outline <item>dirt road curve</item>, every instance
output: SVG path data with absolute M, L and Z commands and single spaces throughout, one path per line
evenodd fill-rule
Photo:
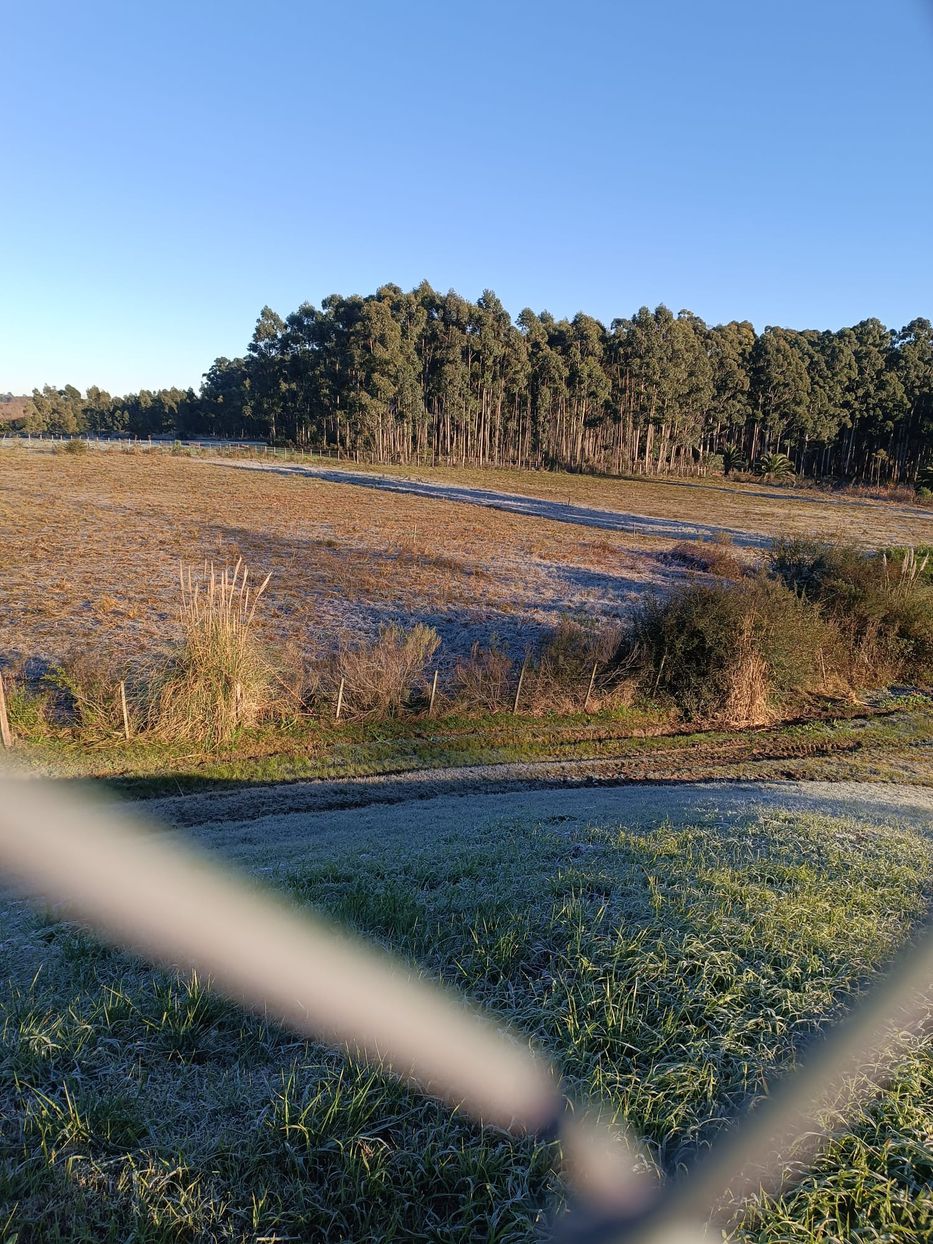
M 341 782 L 300 783 L 147 801 L 141 810 L 160 821 L 183 826 L 199 842 L 257 866 L 275 867 L 345 849 L 360 849 L 373 842 L 400 849 L 484 829 L 492 823 L 529 824 L 561 821 L 572 831 L 574 824 L 617 822 L 633 828 L 661 823 L 726 823 L 771 810 L 823 814 L 852 820 L 858 826 L 903 822 L 933 830 L 933 787 L 854 782 L 694 783 L 603 785 L 531 785 L 501 775 L 497 783 L 468 781 L 463 770 Z

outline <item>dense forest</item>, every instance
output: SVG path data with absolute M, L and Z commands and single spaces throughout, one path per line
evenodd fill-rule
M 410 292 L 389 284 L 369 296 L 328 296 L 319 308 L 306 303 L 284 319 L 266 306 L 243 358 L 214 360 L 199 390 L 170 389 L 115 398 L 93 386 L 84 396 L 72 386 L 35 390 L 27 427 L 35 431 L 256 438 L 308 449 L 370 455 L 380 461 L 431 461 L 651 473 L 728 471 L 787 456 L 799 474 L 883 483 L 915 480 L 933 457 L 933 325 L 921 317 L 894 331 L 873 318 L 834 332 L 766 327 L 760 334 L 746 321 L 710 326 L 692 312 L 644 308 L 607 326 L 582 312 L 569 321 L 524 309 L 514 321 L 490 290 L 475 302 L 422 285 Z

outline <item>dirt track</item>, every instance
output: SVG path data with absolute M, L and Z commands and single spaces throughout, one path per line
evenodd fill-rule
M 567 830 L 593 822 L 618 822 L 631 827 L 649 826 L 668 820 L 675 823 L 728 823 L 767 811 L 813 813 L 849 819 L 858 827 L 901 821 L 933 829 L 933 788 L 860 782 L 676 783 L 531 788 L 526 784 L 464 784 L 463 770 L 438 773 L 337 783 L 306 783 L 150 801 L 144 805 L 146 814 L 182 826 L 200 843 L 259 867 L 274 869 L 304 859 L 346 850 L 365 850 L 368 843 L 397 844 L 398 850 L 451 836 L 459 837 L 495 823 L 524 824 L 565 822 Z

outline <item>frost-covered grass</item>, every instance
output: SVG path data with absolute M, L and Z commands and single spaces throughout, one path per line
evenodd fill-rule
M 306 860 L 291 851 L 265 875 L 300 901 L 324 909 L 469 994 L 553 1055 L 572 1087 L 645 1136 L 657 1167 L 672 1173 L 794 1060 L 801 1044 L 842 1011 L 907 938 L 928 901 L 933 868 L 930 840 L 920 831 L 761 812 L 741 821 L 634 829 L 555 816 L 536 821 L 474 818 L 465 800 L 463 827 L 407 840 L 380 836 L 378 820 L 359 838 L 310 839 Z M 6 908 L 0 932 L 10 984 L 0 1008 L 0 1240 L 44 1241 L 526 1240 L 561 1195 L 553 1148 L 479 1127 L 371 1070 L 293 1037 L 214 996 L 201 980 L 172 977 L 101 945 L 76 927 L 15 903 Z M 904 1060 L 893 1087 L 869 1105 L 797 1188 L 735 1229 L 736 1240 L 920 1241 L 931 1233 L 933 1059 L 928 1046 Z

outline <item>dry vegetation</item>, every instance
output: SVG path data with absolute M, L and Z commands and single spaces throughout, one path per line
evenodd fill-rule
M 268 724 L 283 730 L 315 718 L 384 721 L 408 713 L 618 713 L 632 707 L 668 722 L 753 727 L 816 711 L 858 691 L 905 680 L 927 688 L 933 672 L 933 594 L 926 555 L 892 549 L 890 558 L 838 542 L 783 536 L 753 559 L 722 530 L 706 542 L 641 539 L 542 517 L 485 510 L 479 532 L 465 503 L 329 482 L 294 472 L 223 470 L 183 455 L 95 453 L 11 453 L 3 464 L 14 481 L 5 495 L 28 494 L 41 505 L 9 510 L 7 635 L 0 635 L 0 656 L 10 665 L 11 719 L 24 738 L 75 727 L 98 739 L 141 732 L 173 744 L 228 745 L 242 732 Z M 167 551 L 181 555 L 180 603 L 164 584 Z M 183 567 L 194 552 L 216 556 L 199 577 Z M 91 597 L 94 570 L 115 588 Z
M 440 659 L 452 664 L 494 634 L 513 658 L 564 614 L 580 612 L 606 619 L 625 615 L 647 588 L 660 589 L 698 572 L 730 576 L 747 565 L 751 555 L 728 547 L 593 528 L 471 506 L 263 472 L 235 471 L 179 455 L 109 452 L 69 456 L 8 447 L 0 452 L 0 655 L 55 659 L 77 639 L 114 650 L 172 638 L 177 564 L 234 564 L 241 556 L 260 576 L 272 572 L 264 613 L 265 638 L 336 646 L 343 635 L 374 637 L 385 623 L 422 621 L 436 628 L 444 641 Z M 440 468 L 421 474 L 442 482 L 468 484 L 758 533 L 844 534 L 872 544 L 933 543 L 933 517 L 912 507 L 878 502 L 855 502 L 761 487 L 616 480 L 519 471 L 459 472 Z
M 604 476 L 514 469 L 380 466 L 372 470 L 389 475 L 451 485 L 499 491 L 575 505 L 716 526 L 770 538 L 779 533 L 831 537 L 844 531 L 846 538 L 865 547 L 912 542 L 933 543 L 933 514 L 907 492 L 893 500 L 850 489 L 836 494 L 810 487 L 770 486 L 759 481 L 738 483 L 716 477 L 704 481 L 677 479 L 616 479 Z M 366 469 L 352 463 L 353 470 Z
M 0 451 L 0 654 L 56 659 L 80 640 L 118 651 L 179 637 L 175 619 L 178 564 L 233 565 L 241 557 L 260 578 L 272 572 L 263 612 L 264 638 L 335 646 L 343 634 L 374 637 L 385 623 L 423 621 L 435 627 L 444 639 L 443 657 L 452 662 L 495 632 L 515 655 L 564 612 L 624 613 L 645 587 L 659 587 L 685 573 L 664 557 L 674 542 L 614 533 L 300 478 L 217 468 L 181 456 L 92 452 L 74 457 L 23 450 Z

